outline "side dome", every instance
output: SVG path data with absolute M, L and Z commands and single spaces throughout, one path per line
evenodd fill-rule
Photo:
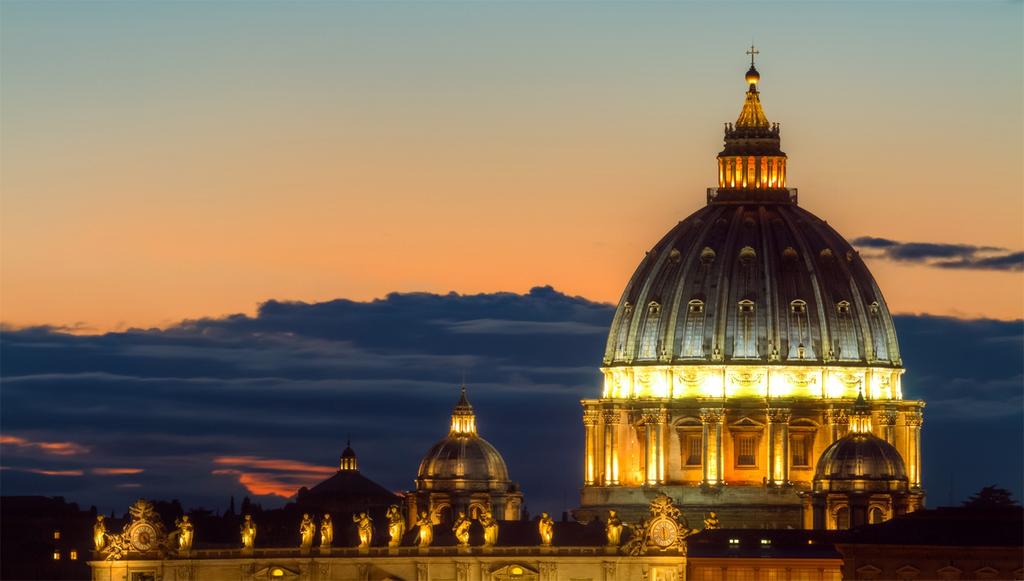
M 823 451 L 817 462 L 813 482 L 813 492 L 907 492 L 909 485 L 904 461 L 898 450 L 891 444 L 871 433 L 871 409 L 860 392 L 851 411 L 849 433 L 834 442 Z
M 417 488 L 421 490 L 508 490 L 511 484 L 506 463 L 494 446 L 477 434 L 474 409 L 468 402 L 464 386 L 459 401 L 453 411 L 450 433 L 430 448 L 421 461 L 417 477 Z
M 476 489 L 490 489 L 494 483 L 507 483 L 509 479 L 507 467 L 501 455 L 490 443 L 478 436 L 453 435 L 445 438 L 433 445 L 421 461 L 417 479 L 424 483 L 426 489 L 444 488 L 446 483 L 462 483 L 462 486 L 451 486 L 455 488 Z
M 836 490 L 836 485 L 841 482 L 864 481 L 887 482 L 892 481 L 907 482 L 905 464 L 897 449 L 886 441 L 870 433 L 851 433 L 837 440 L 824 451 L 817 462 L 814 479 L 815 489 Z
M 768 203 L 761 201 L 718 203 L 713 201 L 678 224 L 647 253 L 623 291 L 610 329 L 604 359 L 605 366 L 630 366 L 640 364 L 676 364 L 776 362 L 786 364 L 844 364 L 899 368 L 901 363 L 894 324 L 880 289 L 857 251 L 824 221 L 791 202 Z

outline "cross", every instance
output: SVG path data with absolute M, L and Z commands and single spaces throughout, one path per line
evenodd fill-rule
M 754 61 L 755 55 L 759 54 L 759 52 L 755 47 L 752 43 L 750 50 L 746 51 L 746 55 L 747 54 L 751 56 L 751 67 L 754 67 Z

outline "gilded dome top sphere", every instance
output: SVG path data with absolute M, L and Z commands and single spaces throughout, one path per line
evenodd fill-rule
M 751 85 L 758 83 L 760 79 L 760 75 L 756 68 L 752 65 L 745 75 L 746 82 Z

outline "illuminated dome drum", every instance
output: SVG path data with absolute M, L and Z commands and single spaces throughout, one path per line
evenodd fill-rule
M 854 247 L 824 221 L 798 205 L 797 191 L 786 186 L 788 156 L 781 149 L 780 126 L 767 121 L 757 88 L 761 78 L 753 63 L 745 77 L 748 87 L 739 118 L 725 128 L 725 144 L 717 159 L 718 186 L 708 189 L 705 206 L 677 224 L 648 251 L 630 279 L 618 303 L 608 337 L 602 368 L 604 382 L 601 399 L 583 400 L 586 441 L 584 484 L 577 518 L 591 518 L 613 508 L 625 515 L 641 514 L 652 494 L 664 491 L 686 508 L 718 511 L 724 526 L 799 526 L 802 521 L 798 492 L 811 490 L 816 459 L 848 430 L 848 412 L 860 391 L 877 418 L 878 436 L 899 452 L 912 488 L 920 486 L 919 441 L 922 402 L 903 399 L 901 376 L 903 372 L 894 322 L 878 285 Z

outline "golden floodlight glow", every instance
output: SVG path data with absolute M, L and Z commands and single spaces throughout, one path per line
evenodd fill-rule
M 818 366 L 740 365 L 640 365 L 602 368 L 604 379 L 603 398 L 627 400 L 636 399 L 732 398 L 751 397 L 822 399 L 854 399 L 862 389 L 871 400 L 902 400 L 901 378 L 903 368 L 824 365 Z

